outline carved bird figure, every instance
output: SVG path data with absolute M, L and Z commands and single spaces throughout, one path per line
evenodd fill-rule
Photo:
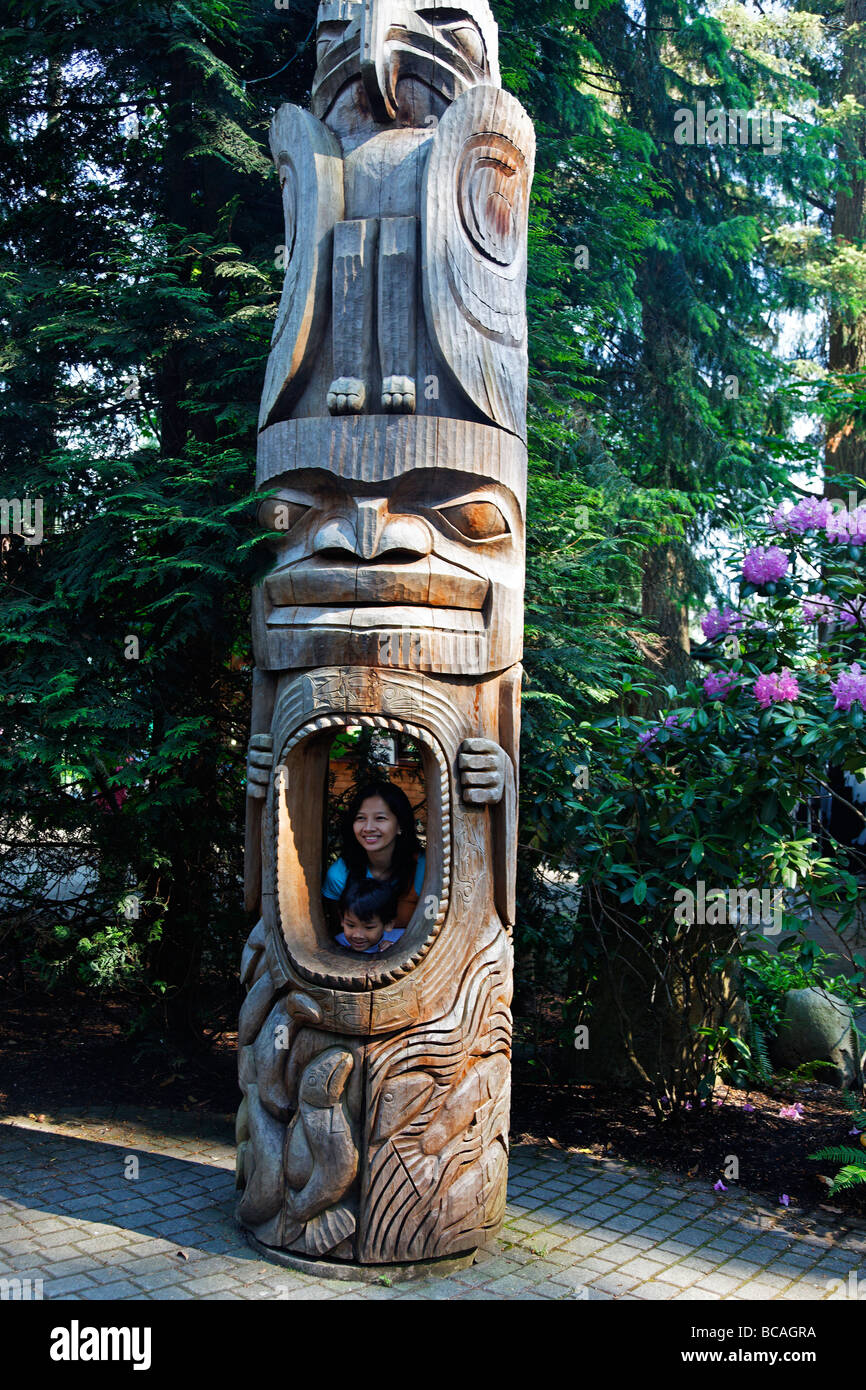
M 278 110 L 271 128 L 271 149 L 280 174 L 285 218 L 285 280 L 272 343 L 260 420 L 262 428 L 293 416 L 426 413 L 491 423 L 524 437 L 526 389 L 526 227 L 534 158 L 533 126 L 518 101 L 500 89 L 496 27 L 487 0 L 462 0 L 447 8 L 419 0 L 328 0 L 318 8 L 318 61 L 310 113 L 288 104 Z

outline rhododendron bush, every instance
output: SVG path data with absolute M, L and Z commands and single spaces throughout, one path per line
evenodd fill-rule
M 736 959 L 746 937 L 775 939 L 799 929 L 810 910 L 837 910 L 843 930 L 853 912 L 857 889 L 847 845 L 836 844 L 817 816 L 822 797 L 827 807 L 831 769 L 844 793 L 840 772 L 866 773 L 866 508 L 809 497 L 765 506 L 745 524 L 728 597 L 704 614 L 692 654 L 700 668 L 684 690 L 667 689 L 668 708 L 651 721 L 624 713 L 578 728 L 589 783 L 574 799 L 574 831 L 583 888 L 582 914 L 586 969 L 595 977 L 594 1005 L 575 1004 L 574 1018 L 608 1034 L 617 1026 L 623 1046 L 601 1049 L 613 1075 L 638 1074 L 657 1097 L 675 1105 L 712 1089 L 718 1058 L 707 1055 L 698 1027 L 730 1028 L 731 1036 L 748 1037 L 738 1008 Z M 698 905 L 690 917 L 674 910 L 684 900 Z M 587 1049 L 587 1075 L 600 1063 Z M 622 709 L 636 692 L 623 688 Z

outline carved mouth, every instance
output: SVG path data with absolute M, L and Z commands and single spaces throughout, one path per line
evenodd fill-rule
M 333 630 L 350 631 L 359 637 L 366 632 L 393 631 L 403 633 L 430 630 L 443 634 L 450 633 L 485 636 L 486 632 L 483 614 L 464 610 L 371 604 L 345 608 L 331 607 L 298 607 L 273 609 L 267 616 L 268 627 L 304 629 L 323 634 Z
M 357 604 L 390 604 L 474 611 L 482 611 L 489 589 L 489 580 L 463 569 L 427 558 L 410 563 L 366 565 L 336 562 L 332 560 L 307 559 L 271 573 L 264 582 L 269 600 L 276 606 L 337 606 Z
M 341 714 L 324 716 L 304 724 L 287 739 L 280 753 L 268 806 L 273 830 L 273 852 L 269 866 L 270 890 L 264 896 L 265 917 L 271 916 L 275 940 L 281 942 L 293 971 L 309 982 L 340 990 L 365 991 L 392 984 L 411 972 L 424 959 L 439 934 L 447 916 L 451 881 L 451 815 L 449 766 L 443 750 L 431 732 L 401 720 L 382 716 Z M 353 957 L 340 953 L 328 931 L 321 894 L 325 866 L 322 859 L 323 825 L 331 743 L 338 733 L 359 726 L 401 733 L 412 739 L 422 752 L 427 796 L 426 874 L 417 906 L 401 940 L 383 955 Z

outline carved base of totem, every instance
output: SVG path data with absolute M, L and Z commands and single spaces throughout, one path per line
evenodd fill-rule
M 344 1265 L 383 1267 L 471 1256 L 498 1231 L 505 1209 L 510 1083 L 512 946 L 505 877 L 499 887 L 489 865 L 504 861 L 496 842 L 510 840 L 516 800 L 512 778 L 500 806 L 465 804 L 455 775 L 462 743 L 484 729 L 506 736 L 520 673 L 469 683 L 436 680 L 413 673 L 324 668 L 310 674 L 280 676 L 271 720 L 275 770 L 262 816 L 262 917 L 248 940 L 240 973 L 248 991 L 239 1022 L 239 1077 L 244 1097 L 238 1116 L 238 1219 L 264 1250 Z M 323 826 L 330 744 L 340 731 L 360 722 L 404 731 L 422 749 L 427 795 L 426 873 L 418 907 L 400 944 L 384 956 L 356 957 L 338 951 L 328 933 L 321 901 Z
M 347 1263 L 342 1265 L 335 1262 L 310 1258 L 265 1245 L 247 1230 L 246 1238 L 249 1245 L 265 1259 L 282 1267 L 289 1268 L 316 1278 L 325 1278 L 347 1282 L 379 1283 L 385 1278 L 390 1283 L 408 1282 L 433 1276 L 442 1277 L 458 1273 L 471 1267 L 477 1262 L 479 1252 L 475 1250 L 458 1257 L 445 1257 L 435 1260 L 417 1262 L 413 1264 L 387 1264 L 368 1266 Z

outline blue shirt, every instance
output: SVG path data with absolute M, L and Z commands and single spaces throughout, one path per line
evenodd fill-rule
M 344 890 L 349 877 L 348 868 L 342 856 L 329 868 L 326 874 L 322 891 L 324 897 L 333 900 L 339 900 Z M 420 897 L 425 871 L 425 855 L 422 851 L 419 855 L 414 880 L 414 890 Z M 374 878 L 368 864 L 366 870 L 366 878 Z M 394 884 L 395 879 L 389 881 Z
M 340 932 L 335 938 L 337 943 L 342 947 L 349 950 L 354 954 L 373 954 L 381 952 L 383 945 L 388 946 L 400 940 L 404 933 L 404 929 L 386 929 L 380 941 L 363 951 L 359 951 L 350 945 L 344 933 Z

